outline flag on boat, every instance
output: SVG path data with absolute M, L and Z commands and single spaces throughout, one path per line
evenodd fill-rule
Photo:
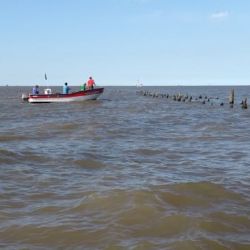
M 45 80 L 47 80 L 47 76 L 45 72 Z

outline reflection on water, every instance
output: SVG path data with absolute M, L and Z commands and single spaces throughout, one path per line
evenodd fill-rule
M 136 87 L 107 87 L 99 100 L 81 103 L 32 105 L 21 101 L 21 93 L 29 90 L 27 88 L 0 87 L 1 122 L 0 137 L 0 249 L 250 249 L 250 197 L 249 193 L 250 181 L 249 156 L 250 142 L 250 111 L 241 109 L 239 103 L 250 92 L 248 87 L 235 87 L 237 103 L 233 109 L 226 105 L 220 106 L 218 101 L 212 104 L 188 103 L 175 102 L 164 98 L 153 98 L 136 95 Z M 147 87 L 151 91 L 158 91 L 164 93 L 188 93 L 196 96 L 201 95 L 217 96 L 225 103 L 230 87 Z

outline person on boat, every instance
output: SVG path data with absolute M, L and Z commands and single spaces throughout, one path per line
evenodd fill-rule
M 86 83 L 84 83 L 84 84 L 80 86 L 80 90 L 83 91 L 87 90 L 86 89 Z
M 38 95 L 39 93 L 39 86 L 37 85 L 33 87 L 32 91 L 32 95 Z
M 66 81 L 63 87 L 63 94 L 68 94 L 70 89 L 68 86 L 68 84 Z
M 89 89 L 93 90 L 92 89 L 94 88 L 95 82 L 93 78 L 91 77 L 89 77 L 89 79 L 87 83 L 88 90 Z

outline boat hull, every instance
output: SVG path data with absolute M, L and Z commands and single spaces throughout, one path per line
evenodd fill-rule
M 29 103 L 43 103 L 62 102 L 78 102 L 90 100 L 95 100 L 103 93 L 104 89 L 105 88 L 95 88 L 97 89 L 82 91 L 80 91 L 67 94 L 59 94 L 61 93 L 53 94 L 49 94 L 33 95 L 29 95 L 28 100 Z

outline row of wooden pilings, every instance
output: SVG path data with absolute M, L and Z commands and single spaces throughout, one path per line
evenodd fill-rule
M 229 96 L 229 103 L 232 108 L 235 103 L 235 100 L 234 89 L 232 89 Z M 241 105 L 242 109 L 247 109 L 248 107 L 247 102 L 247 98 L 246 98 L 241 101 Z
M 136 92 L 138 96 L 139 95 L 146 96 L 156 98 L 166 98 L 174 101 L 183 102 L 199 102 L 203 104 L 210 103 L 211 103 L 212 106 L 213 104 L 212 100 L 217 100 L 218 103 L 219 101 L 220 106 L 224 106 L 224 102 L 220 102 L 218 97 L 211 97 L 200 95 L 198 97 L 194 97 L 191 95 L 186 94 L 182 94 L 180 93 L 171 95 L 167 93 L 161 93 L 148 91 L 144 90 L 141 90 Z M 231 108 L 233 108 L 235 104 L 235 96 L 234 89 L 233 89 L 230 91 L 228 103 L 229 104 Z M 242 100 L 240 104 L 243 110 L 248 108 L 247 99 L 248 98 L 246 98 Z

